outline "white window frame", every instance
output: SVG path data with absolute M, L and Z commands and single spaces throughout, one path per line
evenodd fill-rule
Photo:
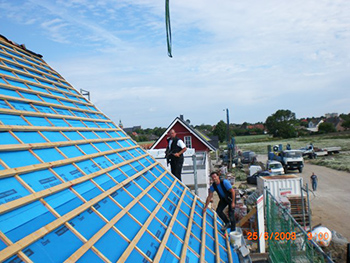
M 187 148 L 192 148 L 192 136 L 184 136 L 184 142 Z

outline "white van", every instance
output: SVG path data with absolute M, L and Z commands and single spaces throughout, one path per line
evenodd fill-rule
M 266 170 L 270 171 L 271 175 L 281 175 L 285 173 L 284 170 L 284 169 L 281 163 L 277 161 L 273 160 L 268 160 L 266 166 Z

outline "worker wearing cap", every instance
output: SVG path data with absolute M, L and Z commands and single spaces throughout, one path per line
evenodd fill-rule
M 205 206 L 203 210 L 203 214 L 205 212 L 209 204 L 209 203 L 213 196 L 215 190 L 218 194 L 220 200 L 218 205 L 216 211 L 220 218 L 224 221 L 225 225 L 221 229 L 224 233 L 227 228 L 231 228 L 231 231 L 234 231 L 236 228 L 236 224 L 234 215 L 235 201 L 235 191 L 232 187 L 231 183 L 227 179 L 221 180 L 217 173 L 218 172 L 213 172 L 209 175 L 213 181 L 213 183 L 210 188 L 208 197 L 207 197 Z M 228 205 L 229 216 L 229 220 L 223 211 L 226 207 Z
M 166 150 L 166 157 L 171 166 L 171 170 L 172 174 L 176 176 L 180 181 L 182 180 L 181 175 L 184 158 L 183 153 L 187 150 L 186 146 L 183 141 L 176 136 L 176 133 L 174 129 L 171 129 L 169 133 L 168 144 L 168 146 Z

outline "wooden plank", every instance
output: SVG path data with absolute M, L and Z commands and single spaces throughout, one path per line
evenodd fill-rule
M 200 260 L 200 262 L 205 262 L 205 256 L 206 240 L 206 217 L 207 213 L 203 213 L 202 225 L 201 242 Z
M 92 246 L 91 249 L 96 255 L 97 253 L 97 256 L 101 258 L 104 262 L 108 263 L 112 263 L 104 254 L 99 251 L 96 247 Z
M 7 237 L 4 233 L 3 234 L 1 230 L 0 233 L 0 239 L 8 246 L 12 245 L 13 244 L 11 240 L 8 238 Z M 19 253 L 18 251 L 18 255 L 24 262 L 31 263 L 32 263 L 32 260 L 26 255 L 21 251 Z
M 60 127 L 40 126 L 31 126 L 11 125 L 0 125 L 0 131 L 121 131 L 121 129 L 115 128 L 106 128 L 86 127 Z
M 38 76 L 24 71 L 19 70 L 15 68 L 10 68 L 13 73 L 17 76 L 17 74 L 25 75 L 26 76 L 33 79 L 32 81 L 26 80 L 24 81 L 27 82 L 32 82 L 36 84 L 34 85 L 38 85 L 42 87 L 49 88 L 52 90 L 59 91 L 71 95 L 76 95 L 76 97 L 79 97 L 79 94 L 76 94 L 74 89 L 71 87 L 70 86 L 68 87 L 64 85 L 60 84 L 48 79 L 46 79 L 43 77 Z M 40 83 L 36 82 L 35 83 L 35 79 L 41 80 L 42 81 L 51 83 L 51 84 L 60 86 L 60 87 L 68 90 L 67 92 L 60 89 L 59 88 L 49 87 Z M 10 67 L 4 66 L 0 64 L 0 68 L 7 69 Z M 21 67 L 23 66 L 21 65 L 16 65 Z M 21 81 L 23 81 L 22 79 L 18 77 Z M 71 91 L 72 91 L 72 93 L 68 92 Z M 12 76 L 9 77 L 13 78 Z M 39 73 L 42 74 L 42 72 Z
M 0 171 L 0 179 L 13 176 L 17 174 L 21 174 L 31 172 L 37 171 L 50 168 L 55 167 L 61 166 L 94 158 L 110 154 L 128 150 L 139 147 L 139 146 L 135 145 L 137 146 L 133 146 L 125 148 L 121 148 L 110 150 L 108 151 L 95 153 L 87 155 L 84 155 L 72 158 L 55 161 L 50 162 L 42 163 L 26 166 L 24 166 L 16 168 L 12 168 Z
M 16 97 L 0 94 L 0 99 L 14 101 L 29 103 L 32 103 L 34 106 L 37 105 L 45 106 L 50 107 L 65 109 L 69 110 L 69 109 L 77 111 L 82 112 L 96 113 L 96 111 L 89 110 L 80 108 L 77 108 L 69 106 L 51 103 L 43 101 L 32 100 L 24 98 Z M 102 112 L 97 112 L 100 113 Z
M 0 215 L 7 212 L 11 211 L 26 204 L 33 202 L 39 199 L 66 189 L 72 186 L 82 183 L 86 181 L 94 178 L 100 175 L 108 172 L 118 168 L 126 164 L 130 163 L 136 159 L 140 159 L 146 156 L 145 154 L 134 159 L 128 160 L 123 162 L 104 169 L 82 177 L 69 181 L 63 183 L 41 191 L 32 194 L 15 200 L 4 204 L 0 205 Z M 157 164 L 153 164 L 142 171 L 149 170 Z
M 148 228 L 148 227 L 158 212 L 176 184 L 176 180 L 174 180 L 171 186 L 167 192 L 163 197 L 156 207 L 152 212 L 142 227 L 133 239 L 127 248 L 117 262 L 119 263 L 123 263 L 129 256 L 144 233 Z
M 39 74 L 42 74 L 51 78 L 55 79 L 56 81 L 60 80 L 61 82 L 62 78 L 56 76 L 39 70 L 36 68 L 40 68 L 46 71 L 57 74 L 57 72 L 55 72 L 40 65 L 34 63 L 30 60 L 24 60 L 23 58 L 13 57 L 11 57 L 15 59 L 14 60 L 10 60 L 6 58 L 2 57 L 1 59 L 4 61 L 8 62 L 13 65 L 22 67 L 26 70 L 34 71 L 35 72 Z M 31 67 L 30 67 L 26 65 L 26 64 L 31 64 L 33 66 Z M 17 61 L 23 61 L 25 64 L 21 64 L 20 62 Z M 65 86 L 61 84 L 60 86 L 67 88 Z M 10 56 L 12 55 L 8 54 L 6 55 L 10 55 Z
M 13 115 L 24 115 L 24 117 L 28 116 L 43 117 L 47 117 L 57 119 L 67 119 L 78 120 L 89 121 L 102 122 L 106 122 L 110 123 L 113 122 L 109 119 L 94 119 L 86 117 L 73 116 L 67 115 L 54 114 L 38 112 L 23 111 L 19 110 L 5 109 L 0 109 L 0 113 L 4 114 Z
M 61 99 L 62 101 L 75 102 L 79 102 L 76 100 L 66 98 L 56 95 L 43 92 L 24 88 L 20 87 L 13 86 L 9 84 L 6 84 L 0 83 L 0 87 L 4 87 L 9 89 L 21 91 L 37 95 L 41 95 L 55 99 Z M 51 87 L 46 86 L 39 83 L 33 82 L 35 85 L 45 89 L 50 90 L 57 92 L 58 92 L 72 96 L 76 95 L 75 97 L 83 98 L 78 96 L 74 91 L 74 94 L 58 89 Z M 19 81 L 24 83 L 27 84 L 28 80 L 23 80 L 19 78 L 6 75 L 6 78 L 16 81 Z M 79 101 L 80 104 L 82 104 L 86 106 L 93 106 L 93 104 L 82 101 Z
M 233 263 L 232 255 L 231 251 L 231 247 L 229 239 L 229 235 L 225 235 L 226 244 L 228 253 L 229 263 Z
M 141 193 L 136 197 L 121 211 L 114 217 L 105 225 L 92 237 L 82 246 L 68 258 L 65 262 L 75 262 L 82 256 L 105 234 L 118 222 L 118 220 L 122 218 L 137 202 L 153 188 L 155 184 L 159 182 L 164 176 L 167 173 L 165 172 L 161 175 Z
M 248 214 L 243 217 L 238 223 L 237 225 L 236 223 L 236 227 L 242 227 L 254 214 L 255 216 L 257 209 L 256 211 L 256 207 L 253 207 Z
M 179 211 L 184 198 L 187 191 L 187 188 L 185 188 L 183 192 L 176 208 L 173 215 L 171 220 L 167 228 L 167 230 L 164 236 L 156 254 L 154 258 L 153 262 L 160 262 L 160 260 L 169 237 L 176 219 L 177 215 Z M 180 182 L 177 180 L 176 180 L 176 181 Z
M 214 229 L 215 245 L 215 252 L 216 262 L 219 263 L 220 263 L 220 254 L 218 238 L 217 220 L 217 215 L 218 214 L 214 213 Z
M 190 236 L 192 230 L 193 216 L 194 215 L 197 198 L 197 196 L 194 196 L 193 204 L 192 205 L 191 212 L 189 218 L 189 222 L 187 228 L 186 234 L 185 236 L 183 245 L 181 254 L 180 263 L 185 263 L 187 250 L 188 248 L 188 244 Z
M 31 234 L 26 236 L 10 246 L 2 250 L 0 254 L 0 262 L 5 260 L 22 250 L 54 230 L 67 222 L 97 203 L 105 198 L 117 190 L 123 187 L 131 181 L 141 175 L 145 172 L 153 167 L 155 165 L 151 165 L 144 170 L 126 179 L 119 184 L 109 189 L 98 196 L 90 200 L 78 207 L 43 227 L 35 231 Z M 135 198 L 132 202 L 133 203 L 136 199 L 136 203 L 139 199 Z M 93 239 L 91 238 L 88 242 L 89 242 Z
M 67 146 L 84 144 L 89 143 L 93 143 L 106 142 L 123 140 L 126 138 L 122 138 L 118 137 L 120 138 L 112 138 L 92 139 L 87 139 L 71 141 L 53 142 L 38 143 L 24 144 L 16 144 L 0 145 L 0 152 L 3 151 L 16 151 L 32 149 L 42 149 L 47 148 L 62 147 Z

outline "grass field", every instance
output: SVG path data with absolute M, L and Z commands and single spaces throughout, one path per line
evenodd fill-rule
M 316 160 L 310 160 L 310 162 L 314 164 L 328 167 L 333 169 L 338 170 L 349 172 L 350 172 L 350 154 L 347 152 L 343 153 L 324 157 L 315 159 Z
M 333 133 L 335 134 L 323 135 L 307 136 L 303 137 L 287 139 L 275 139 L 267 135 L 250 136 L 246 136 L 236 137 L 236 142 L 238 147 L 243 151 L 248 151 L 248 150 L 256 152 L 258 154 L 267 154 L 267 145 L 275 145 L 282 144 L 284 149 L 287 143 L 291 144 L 292 149 L 298 149 L 312 143 L 315 147 L 322 148 L 337 146 L 342 148 L 341 154 L 331 155 L 333 156 L 320 157 L 315 160 L 311 160 L 309 161 L 315 164 L 325 166 L 333 169 L 345 171 L 350 172 L 350 133 Z
M 293 149 L 298 149 L 312 143 L 318 148 L 322 148 L 334 146 L 340 146 L 342 149 L 342 151 L 350 151 L 350 134 L 333 134 L 331 135 L 319 135 L 302 137 L 286 139 L 281 139 L 277 140 L 267 135 L 252 136 L 252 139 L 251 136 L 246 136 L 236 137 L 236 144 L 242 151 L 246 151 L 250 150 L 255 152 L 259 154 L 267 154 L 267 145 L 275 145 L 282 144 L 284 148 L 289 143 Z

